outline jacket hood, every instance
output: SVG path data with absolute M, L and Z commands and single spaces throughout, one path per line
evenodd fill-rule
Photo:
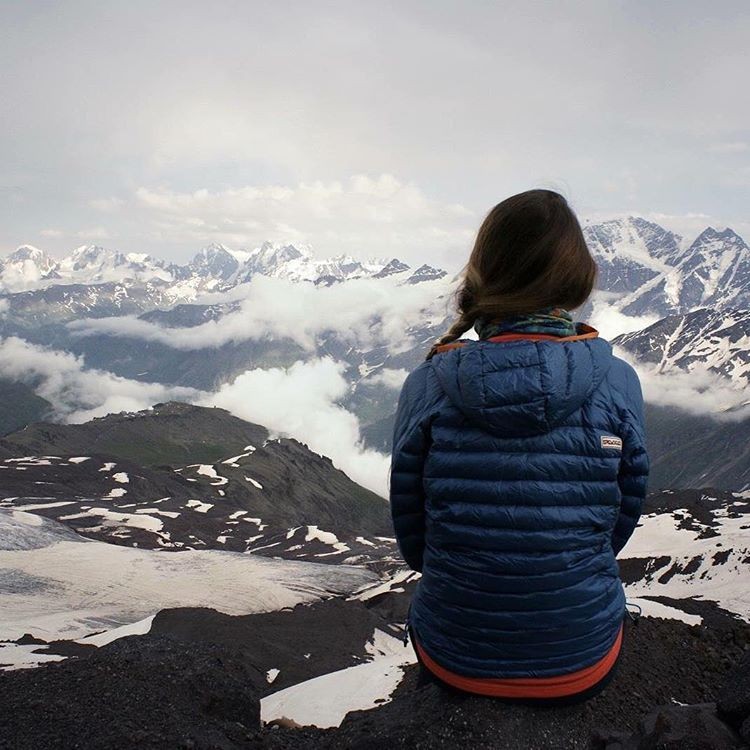
M 484 341 L 468 341 L 463 345 L 435 355 L 431 361 L 438 380 L 450 401 L 473 423 L 494 434 L 511 437 L 537 434 L 548 432 L 581 406 L 601 384 L 612 362 L 612 350 L 610 342 L 597 337 L 570 341 L 528 340 L 496 342 Z

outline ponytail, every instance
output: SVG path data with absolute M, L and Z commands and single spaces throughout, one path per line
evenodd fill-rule
M 463 272 L 463 282 L 456 292 L 456 304 L 458 316 L 446 333 L 435 342 L 425 358 L 429 361 L 437 352 L 439 346 L 455 341 L 473 326 L 478 314 L 475 307 L 475 275 L 471 271 L 471 267 L 466 267 Z
M 429 360 L 436 354 L 439 346 L 456 341 L 464 333 L 472 327 L 474 323 L 474 316 L 464 313 L 455 320 L 446 333 L 437 340 L 427 354 L 426 359 Z

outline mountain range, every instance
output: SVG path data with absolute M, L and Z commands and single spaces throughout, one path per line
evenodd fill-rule
M 182 302 L 193 302 L 203 294 L 226 291 L 259 275 L 326 285 L 354 279 L 397 277 L 408 284 L 448 277 L 445 271 L 425 264 L 414 270 L 397 258 L 362 261 L 347 254 L 319 260 L 308 246 L 278 245 L 266 242 L 251 250 L 235 250 L 213 242 L 198 252 L 189 263 L 182 265 L 161 260 L 144 253 L 123 253 L 94 245 L 80 246 L 58 261 L 36 247 L 23 245 L 0 261 L 0 291 L 20 313 L 35 300 L 45 299 L 39 292 L 55 287 L 71 287 L 64 293 L 57 291 L 58 304 L 74 308 L 80 296 L 78 315 L 122 314 L 170 306 Z M 746 309 L 750 304 L 750 255 L 746 242 L 730 228 L 719 230 L 709 226 L 689 244 L 680 236 L 646 219 L 633 216 L 584 226 L 584 236 L 599 266 L 598 289 L 616 295 L 619 308 L 627 315 L 656 315 L 661 317 L 702 307 Z M 94 305 L 90 294 L 86 311 L 82 287 L 97 287 L 99 301 Z M 16 301 L 14 294 L 36 292 Z M 133 298 L 127 302 L 116 302 L 124 296 Z
M 214 392 L 251 370 L 281 368 L 326 357 L 340 364 L 348 388 L 336 403 L 357 417 L 364 446 L 388 453 L 398 387 L 405 374 L 419 364 L 431 342 L 450 325 L 450 300 L 458 278 L 426 264 L 414 269 L 399 259 L 360 261 L 348 255 L 319 260 L 308 247 L 265 243 L 252 250 L 234 250 L 216 243 L 205 247 L 186 265 L 168 263 L 144 254 L 125 254 L 94 246 L 83 246 L 59 261 L 34 248 L 22 246 L 0 263 L 0 336 L 17 337 L 33 346 L 81 356 L 86 366 L 133 381 Z M 584 234 L 599 267 L 596 292 L 576 316 L 596 322 L 614 312 L 627 331 L 610 338 L 620 353 L 637 363 L 648 385 L 671 373 L 690 377 L 684 401 L 651 399 L 648 408 L 654 459 L 654 487 L 692 486 L 713 476 L 718 487 L 741 489 L 749 482 L 742 460 L 735 460 L 726 447 L 745 445 L 750 428 L 742 415 L 749 399 L 744 396 L 750 375 L 750 248 L 732 229 L 706 228 L 691 242 L 645 218 L 629 217 L 584 225 Z M 0 411 L 0 433 L 21 427 L 26 419 L 54 416 L 57 403 L 41 385 L 51 376 L 32 370 L 19 377 L 0 374 L 0 393 L 7 394 L 5 411 Z M 297 318 L 270 335 L 261 307 L 278 304 L 281 317 L 298 308 Z M 318 326 L 309 343 L 294 331 L 312 321 Z M 678 434 L 688 436 L 689 447 L 674 440 Z M 266 279 L 271 286 L 255 287 L 253 281 Z M 376 307 L 359 306 L 367 296 Z M 688 464 L 680 459 L 689 453 L 696 459 Z M 337 315 L 337 306 L 346 309 L 347 318 Z M 248 322 L 260 315 L 261 325 Z
M 170 302 L 191 301 L 201 294 L 226 290 L 248 281 L 256 274 L 287 279 L 294 282 L 305 281 L 325 285 L 358 278 L 382 278 L 396 274 L 408 283 L 443 277 L 446 272 L 425 264 L 414 270 L 398 259 L 374 259 L 362 262 L 347 254 L 319 260 L 308 246 L 281 245 L 266 242 L 252 250 L 235 250 L 219 243 L 211 243 L 199 251 L 189 263 L 182 265 L 161 260 L 144 253 L 123 253 L 95 245 L 82 245 L 60 260 L 55 260 L 42 250 L 29 245 L 21 246 L 0 261 L 0 293 L 11 294 L 59 286 L 96 285 L 121 283 L 127 286 L 152 285 Z

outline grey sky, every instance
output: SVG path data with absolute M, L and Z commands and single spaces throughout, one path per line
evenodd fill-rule
M 560 188 L 583 217 L 597 218 L 628 212 L 649 216 L 689 235 L 709 223 L 731 226 L 750 236 L 750 101 L 747 93 L 750 17 L 744 2 L 327 2 L 0 2 L 0 254 L 30 242 L 59 256 L 85 241 L 182 260 L 213 239 L 250 247 L 266 239 L 312 242 L 318 254 L 393 255 L 458 267 L 483 212 L 507 195 L 536 186 Z

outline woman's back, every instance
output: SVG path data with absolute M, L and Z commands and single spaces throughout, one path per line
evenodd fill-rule
M 648 471 L 642 428 L 642 398 L 637 375 L 627 363 L 613 356 L 610 345 L 589 328 L 584 336 L 553 340 L 471 341 L 437 354 L 414 371 L 403 386 L 397 417 L 391 483 L 393 521 L 405 559 L 423 574 L 411 607 L 410 622 L 424 650 L 440 665 L 461 675 L 480 677 L 539 677 L 567 674 L 591 665 L 607 653 L 617 637 L 626 607 L 615 556 L 636 525 Z

